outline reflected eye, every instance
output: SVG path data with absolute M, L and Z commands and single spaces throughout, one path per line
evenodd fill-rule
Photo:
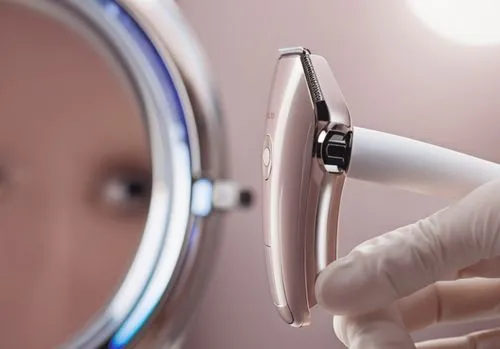
M 115 211 L 125 214 L 134 214 L 147 212 L 150 200 L 152 183 L 151 182 L 151 174 L 132 173 L 111 175 L 103 182 L 101 190 L 102 199 L 106 205 Z

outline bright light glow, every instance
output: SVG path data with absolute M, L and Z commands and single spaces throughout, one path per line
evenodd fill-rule
M 473 45 L 487 45 L 500 44 L 500 0 L 409 0 L 410 6 L 417 17 L 429 27 L 437 33 L 449 39 L 462 44 Z

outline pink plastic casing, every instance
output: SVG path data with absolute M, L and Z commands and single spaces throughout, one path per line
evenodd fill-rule
M 266 134 L 264 140 L 262 155 L 263 187 L 263 224 L 267 270 L 274 304 L 282 318 L 291 326 L 298 327 L 310 324 L 310 310 L 316 303 L 314 285 L 318 272 L 336 258 L 337 226 L 341 192 L 345 178 L 344 174 L 328 174 L 321 167 L 318 159 L 314 157 L 315 141 L 318 131 L 314 105 L 311 98 L 300 57 L 296 54 L 282 54 L 279 59 L 276 67 L 266 119 Z M 350 126 L 350 116 L 343 97 L 326 60 L 322 56 L 310 55 L 311 59 L 329 108 L 332 119 Z

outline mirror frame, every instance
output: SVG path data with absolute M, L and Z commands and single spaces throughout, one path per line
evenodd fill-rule
M 174 2 L 167 0 L 0 0 L 0 3 L 9 3 L 28 7 L 58 20 L 88 36 L 89 40 L 106 46 L 132 84 L 140 103 L 149 138 L 152 158 L 153 182 L 151 203 L 144 233 L 130 269 L 111 300 L 84 329 L 61 347 L 65 349 L 96 348 L 109 349 L 128 348 L 144 342 L 170 347 L 181 337 L 190 316 L 200 299 L 211 272 L 220 245 L 222 212 L 239 206 L 239 186 L 226 180 L 228 172 L 226 161 L 224 125 L 218 96 L 206 59 L 196 38 Z

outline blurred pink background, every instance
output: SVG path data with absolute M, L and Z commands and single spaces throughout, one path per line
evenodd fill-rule
M 499 162 L 500 152 L 497 145 L 500 120 L 496 113 L 500 106 L 500 47 L 466 47 L 447 41 L 428 30 L 411 12 L 405 1 L 387 0 L 382 6 L 379 2 L 367 0 L 349 1 L 288 1 L 180 0 L 180 5 L 197 32 L 209 56 L 221 89 L 228 127 L 234 176 L 241 181 L 255 187 L 260 201 L 260 161 L 267 97 L 278 48 L 285 46 L 303 45 L 327 57 L 347 100 L 355 125 L 396 133 L 441 145 Z M 288 328 L 273 309 L 266 279 L 262 242 L 260 202 L 252 211 L 232 214 L 225 231 L 226 238 L 214 277 L 193 324 L 187 343 L 187 349 L 322 348 L 344 348 L 333 334 L 330 316 L 319 309 L 315 309 L 312 327 L 301 329 Z M 340 246 L 342 256 L 363 240 L 418 219 L 435 211 L 448 203 L 440 199 L 420 196 L 360 182 L 348 181 L 342 208 Z M 492 324 L 478 323 L 468 325 L 442 326 L 415 334 L 417 339 L 460 334 Z

